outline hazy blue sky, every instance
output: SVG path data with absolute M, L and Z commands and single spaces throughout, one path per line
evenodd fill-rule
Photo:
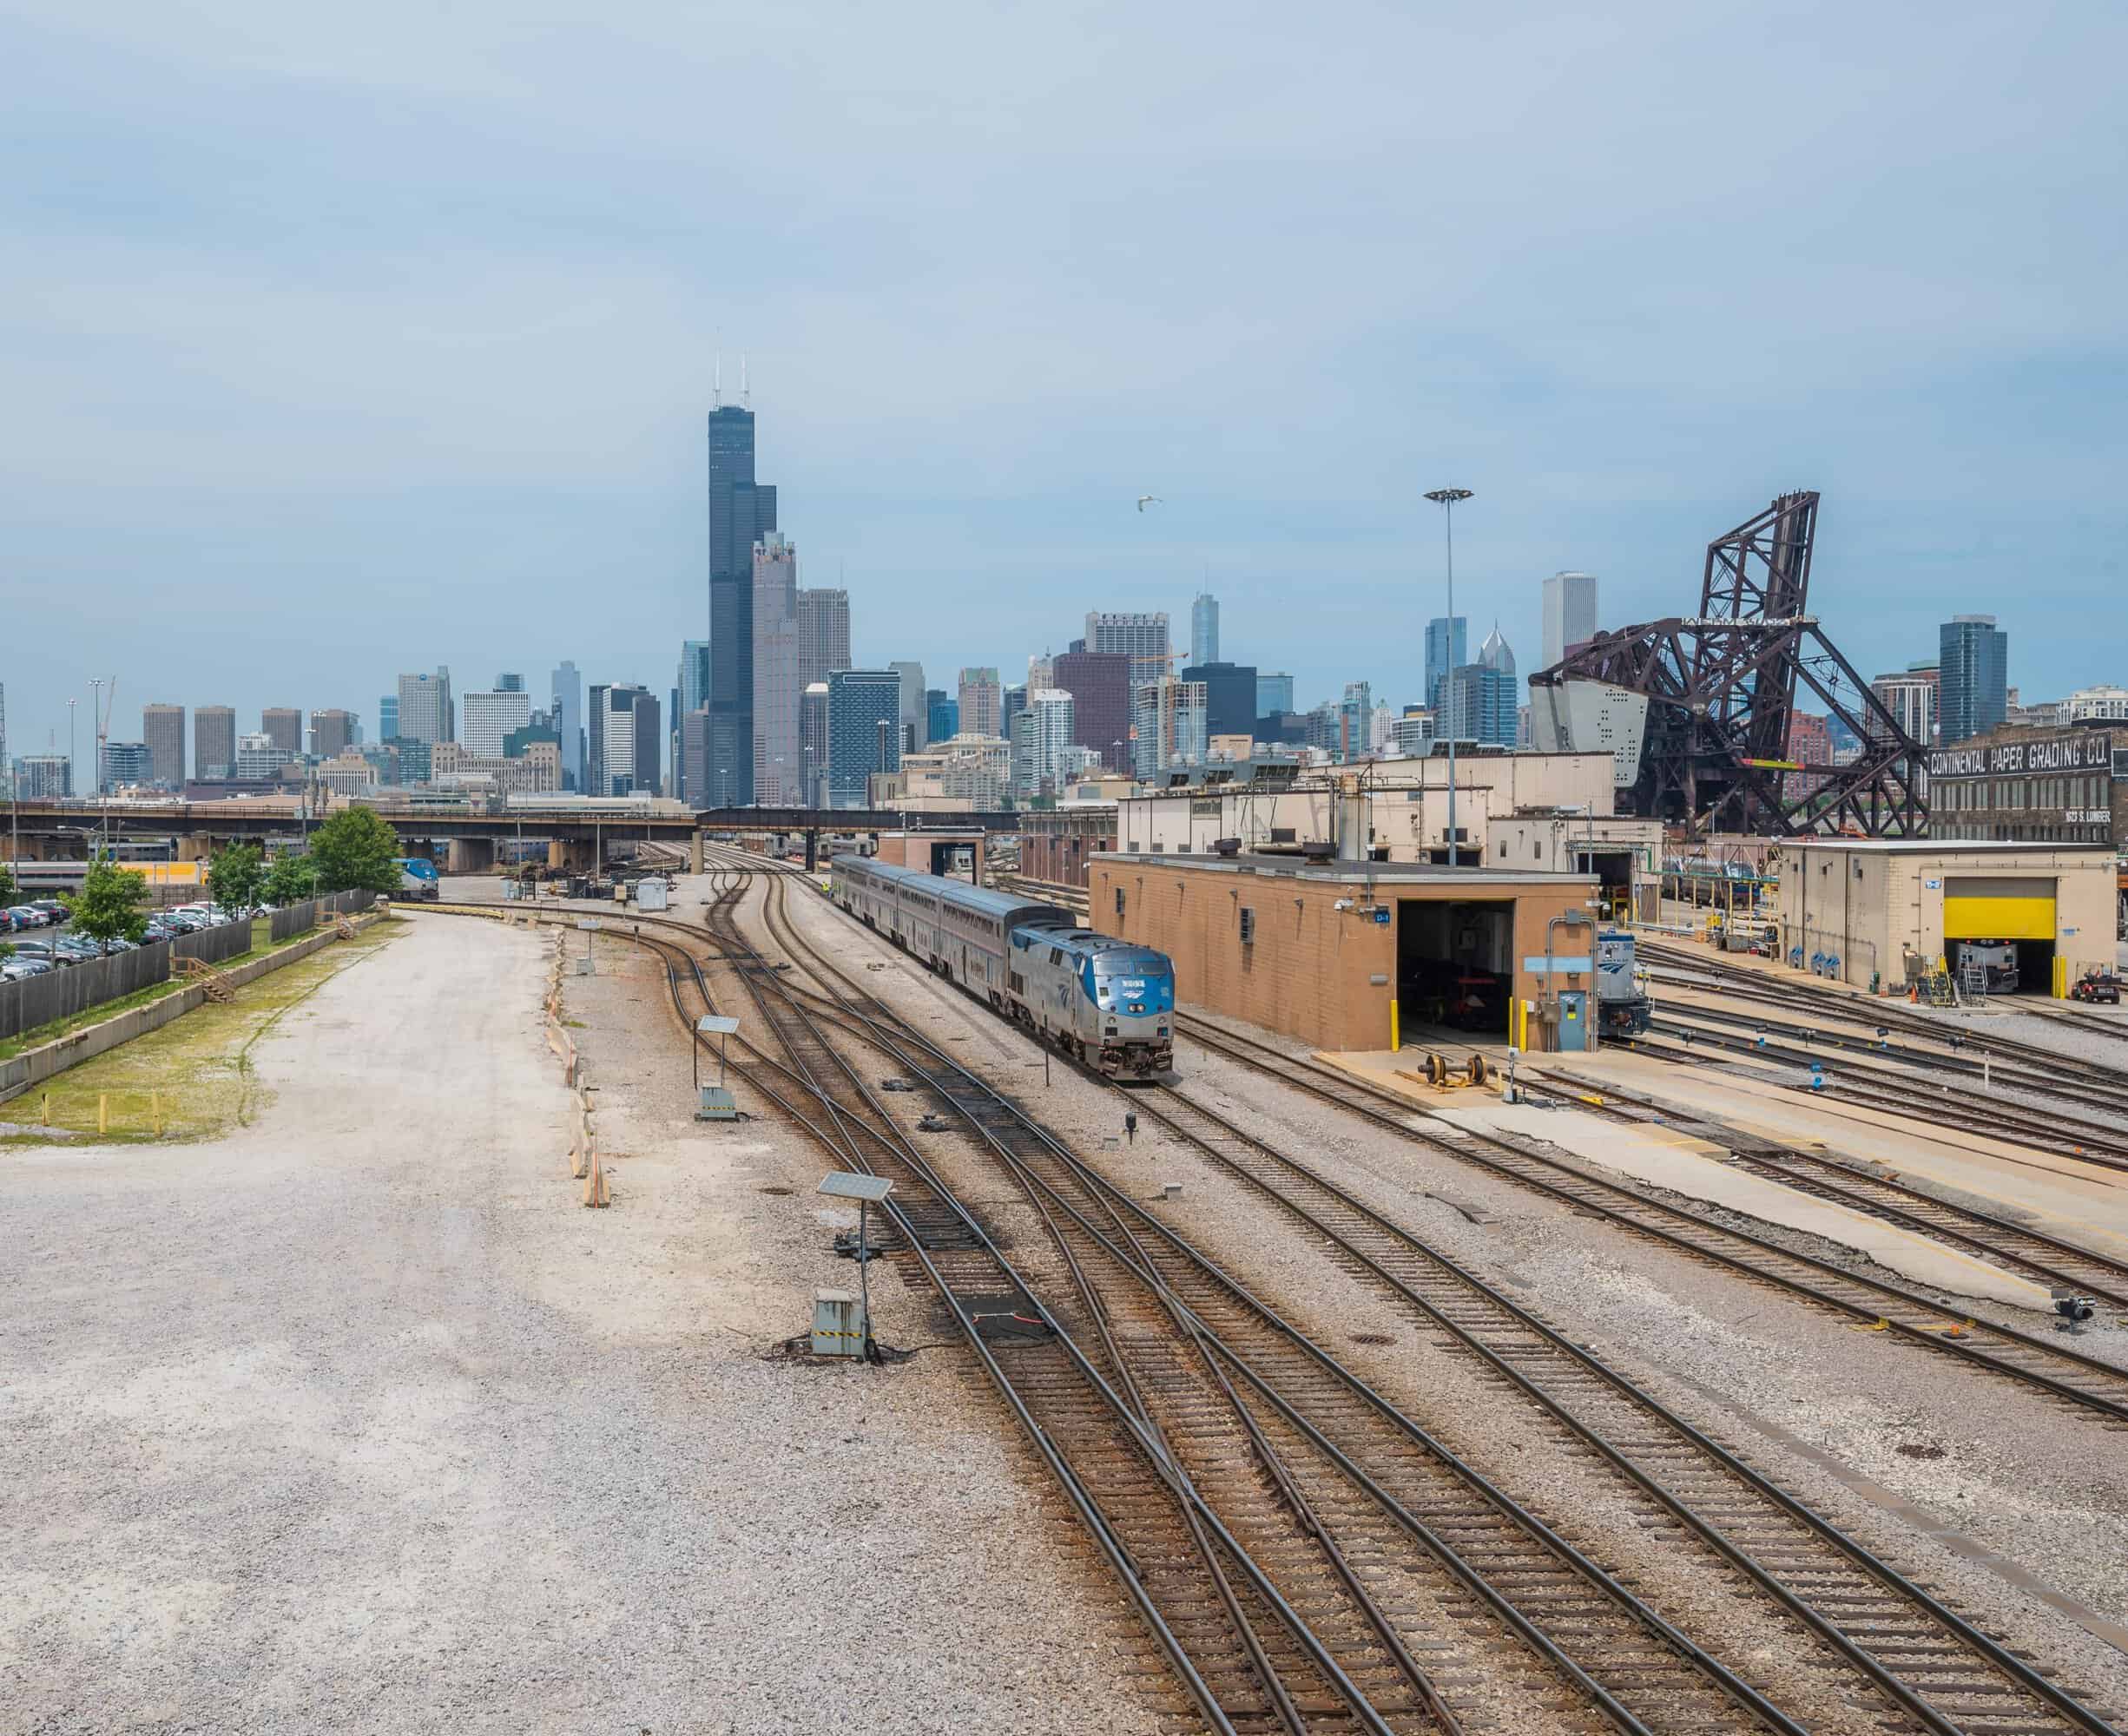
M 1230 656 L 1295 672 L 1304 704 L 1360 675 L 1392 700 L 1418 694 L 1422 618 L 1440 609 L 1440 522 L 1419 494 L 1450 481 L 1479 491 L 1459 517 L 1459 589 L 1478 636 L 1496 613 L 1527 671 L 1538 661 L 1538 582 L 1563 566 L 1598 572 L 1608 625 L 1690 609 L 1705 541 L 1791 486 L 1824 490 L 1815 604 L 1866 674 L 1929 652 L 1949 612 L 1997 612 L 2027 694 L 2128 676 L 2123 608 L 2124 16 L 2118 4 L 1530 8 L 1413 5 L 687 6 L 101 3 L 69 10 L 1 0 L 0 662 L 14 751 L 40 747 L 93 674 L 119 676 L 118 735 L 135 735 L 143 699 L 293 705 L 374 707 L 396 671 L 449 662 L 462 688 L 573 655 L 590 678 L 670 682 L 679 641 L 706 632 L 702 421 L 720 347 L 728 393 L 748 354 L 767 478 L 813 584 L 847 569 L 860 661 L 919 656 L 932 679 L 1065 645 L 1086 607 L 1187 607 L 1209 567 Z

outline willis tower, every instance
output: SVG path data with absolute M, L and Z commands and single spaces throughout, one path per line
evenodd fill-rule
M 719 405 L 708 417 L 710 681 L 706 802 L 712 808 L 750 805 L 754 799 L 754 772 L 752 554 L 754 542 L 777 529 L 776 489 L 755 483 L 755 418 L 750 409 Z

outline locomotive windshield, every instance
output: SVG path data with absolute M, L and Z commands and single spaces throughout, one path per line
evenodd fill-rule
M 1087 991 L 1101 1007 L 1128 1013 L 1166 1012 L 1173 1006 L 1173 982 L 1170 963 L 1164 955 L 1148 950 L 1131 950 L 1119 948 L 1096 955 L 1084 966 L 1083 979 Z

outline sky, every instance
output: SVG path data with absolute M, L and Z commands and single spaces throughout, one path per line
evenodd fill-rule
M 1201 584 L 1221 597 L 1225 655 L 1293 673 L 1304 707 L 1360 678 L 1392 702 L 1419 696 L 1424 619 L 1442 610 L 1441 523 L 1425 490 L 1459 484 L 1455 581 L 1474 644 L 1496 618 L 1527 672 L 1538 664 L 1540 580 L 1569 567 L 1598 573 L 1605 625 L 1693 612 L 1705 543 L 1789 488 L 1822 490 L 1813 607 L 1865 676 L 1929 654 L 1951 613 L 1995 613 L 2027 697 L 2128 677 L 2124 450 L 2127 15 L 2116 5 L 578 5 L 387 0 L 346 10 L 227 0 L 57 8 L 0 1 L 0 631 L 10 751 L 39 751 L 96 675 L 117 677 L 113 738 L 137 738 L 142 701 L 352 708 L 369 728 L 398 672 L 448 664 L 461 691 L 572 657 L 587 678 L 671 686 L 681 641 L 707 635 L 702 415 L 747 366 L 761 454 L 807 583 L 849 586 L 858 661 L 921 660 L 931 684 L 1068 645 L 1088 608 L 1169 609 L 1179 648 Z

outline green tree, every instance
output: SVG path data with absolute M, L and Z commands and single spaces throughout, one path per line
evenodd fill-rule
M 399 889 L 400 876 L 394 860 L 404 852 L 394 829 L 371 808 L 353 805 L 329 817 L 311 837 L 310 859 L 315 865 L 318 890 L 326 893 L 358 889 L 392 893 Z
M 263 891 L 266 902 L 282 907 L 312 898 L 316 891 L 317 872 L 315 865 L 310 858 L 285 852 L 275 856 L 264 874 Z
M 11 904 L 17 896 L 17 884 L 10 868 L 5 865 L 0 865 L 0 904 Z
M 107 951 L 111 940 L 121 938 L 137 943 L 144 934 L 147 921 L 142 908 L 148 895 L 145 876 L 102 859 L 88 867 L 81 893 L 63 898 L 76 930 Z
M 212 900 L 221 911 L 233 913 L 247 912 L 261 902 L 267 876 L 261 853 L 258 845 L 236 844 L 218 852 L 212 859 L 207 878 Z

